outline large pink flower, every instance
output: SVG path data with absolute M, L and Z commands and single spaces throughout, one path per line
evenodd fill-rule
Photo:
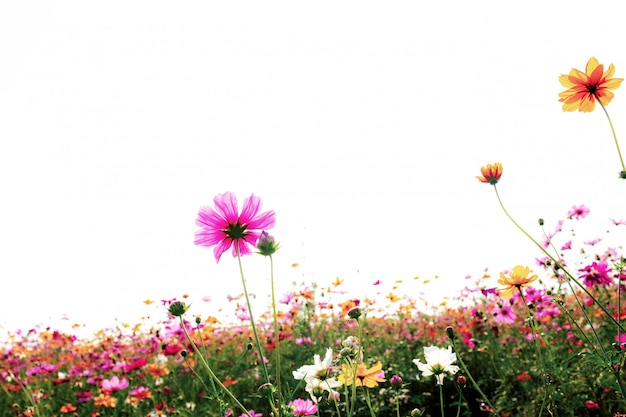
M 252 194 L 244 200 L 242 211 L 239 214 L 236 196 L 231 192 L 217 195 L 214 199 L 215 209 L 205 206 L 200 208 L 196 222 L 201 229 L 196 232 L 194 243 L 201 246 L 210 247 L 215 246 L 214 253 L 217 263 L 225 251 L 232 246 L 233 256 L 251 254 L 250 246 L 254 247 L 262 231 L 271 228 L 275 225 L 275 212 L 271 211 L 260 213 L 262 202 L 260 198 Z

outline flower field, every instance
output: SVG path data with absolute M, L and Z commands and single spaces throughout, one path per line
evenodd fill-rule
M 585 205 L 575 205 L 557 221 L 538 220 L 531 234 L 510 215 L 497 191 L 505 169 L 499 162 L 482 166 L 478 180 L 493 188 L 504 215 L 520 230 L 520 238 L 537 247 L 537 258 L 492 274 L 468 278 L 466 287 L 438 305 L 405 289 L 404 282 L 396 281 L 390 291 L 375 299 L 354 299 L 339 278 L 329 283 L 298 283 L 289 288 L 274 288 L 273 256 L 281 247 L 267 231 L 275 225 L 276 213 L 262 210 L 262 200 L 253 194 L 245 199 L 240 210 L 236 196 L 229 192 L 214 197 L 214 205 L 200 208 L 194 244 L 212 249 L 216 262 L 229 253 L 236 259 L 243 292 L 228 299 L 236 320 L 201 315 L 191 316 L 184 296 L 158 302 L 147 300 L 159 321 L 101 330 L 89 338 L 45 327 L 14 330 L 0 346 L 0 414 L 8 416 L 291 416 L 308 415 L 331 416 L 626 416 L 626 386 L 624 378 L 626 331 L 623 327 L 626 273 L 623 249 L 626 221 L 619 217 L 606 220 L 606 228 L 591 238 L 575 233 L 591 210 Z M 605 111 L 622 79 L 613 78 L 615 70 L 611 64 L 607 70 L 592 57 L 584 72 L 575 69 L 559 78 L 566 91 L 559 95 L 565 111 L 592 112 L 598 103 Z M 246 284 L 245 257 L 261 255 L 268 259 L 267 287 L 271 289 L 271 299 L 266 308 L 254 312 Z M 626 172 L 613 126 L 610 122 L 622 167 L 619 178 L 626 179 Z

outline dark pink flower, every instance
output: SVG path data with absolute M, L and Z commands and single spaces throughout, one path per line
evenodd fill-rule
M 201 246 L 210 247 L 215 246 L 214 253 L 217 263 L 222 254 L 232 246 L 233 256 L 251 254 L 262 231 L 273 227 L 275 223 L 275 212 L 271 211 L 260 213 L 262 202 L 260 198 L 252 194 L 244 200 L 242 211 L 239 214 L 236 196 L 231 192 L 217 195 L 214 199 L 215 209 L 205 206 L 200 209 L 196 222 L 201 229 L 196 232 L 194 243 Z
M 588 409 L 600 409 L 599 404 L 595 403 L 595 402 L 590 400 L 586 400 L 585 403 L 585 407 Z
M 589 214 L 589 208 L 583 205 L 577 206 L 573 205 L 571 210 L 567 213 L 568 218 L 570 219 L 574 218 L 577 220 L 579 220 L 585 217 Z
M 594 262 L 578 271 L 584 273 L 579 278 L 584 280 L 584 285 L 588 287 L 600 286 L 603 285 L 607 286 L 613 283 L 611 276 L 610 277 L 611 270 L 606 262 Z

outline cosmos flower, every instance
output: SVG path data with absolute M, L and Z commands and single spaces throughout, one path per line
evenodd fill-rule
M 288 405 L 292 407 L 294 416 L 307 416 L 316 414 L 318 409 L 317 405 L 310 400 L 296 399 L 290 402 Z
M 214 198 L 215 208 L 205 206 L 200 209 L 196 222 L 201 229 L 196 232 L 194 244 L 206 247 L 214 247 L 214 253 L 217 263 L 225 251 L 232 247 L 233 256 L 252 254 L 251 247 L 254 248 L 263 230 L 272 228 L 275 223 L 275 211 L 260 212 L 262 205 L 261 199 L 253 194 L 244 200 L 242 211 L 239 214 L 236 196 L 231 191 L 218 195 Z
M 608 105 L 614 95 L 610 90 L 614 90 L 618 88 L 623 80 L 622 78 L 612 78 L 615 72 L 615 67 L 611 63 L 606 73 L 604 70 L 604 65 L 599 63 L 595 57 L 591 57 L 586 66 L 585 72 L 573 68 L 567 76 L 563 74 L 559 76 L 559 81 L 567 90 L 559 93 L 559 101 L 563 103 L 563 111 L 571 111 L 590 112 L 594 110 L 596 99 L 604 106 Z
M 323 361 L 319 355 L 314 355 L 314 365 L 303 365 L 295 371 L 293 371 L 293 375 L 296 380 L 304 380 L 306 383 L 305 389 L 310 395 L 312 400 L 316 403 L 320 400 L 323 393 L 328 392 L 329 396 L 334 396 L 335 392 L 334 389 L 342 385 L 335 377 L 328 377 L 332 367 L 333 352 L 331 348 L 327 348 Z
M 366 365 L 363 363 L 358 364 L 356 371 L 356 378 L 353 378 L 353 368 L 347 364 L 342 364 L 342 373 L 338 378 L 339 381 L 348 386 L 352 385 L 354 383 L 358 386 L 362 386 L 370 388 L 377 387 L 379 382 L 384 382 L 385 380 L 381 362 L 376 362 L 369 370 Z
M 510 306 L 497 306 L 490 310 L 495 322 L 502 324 L 511 324 L 515 322 L 517 318 L 514 312 Z
M 571 210 L 567 213 L 567 217 L 570 219 L 575 218 L 573 219 L 579 220 L 586 217 L 589 213 L 590 212 L 589 208 L 583 205 L 578 206 L 574 205 Z
M 580 277 L 583 281 L 585 286 L 590 288 L 596 286 L 605 286 L 610 285 L 614 282 L 610 275 L 611 269 L 606 262 L 592 262 L 592 264 L 588 265 L 578 271 L 583 273 Z
M 500 296 L 503 298 L 510 298 L 514 294 L 515 290 L 518 290 L 526 286 L 538 278 L 538 275 L 530 275 L 530 269 L 519 265 L 514 267 L 507 277 L 504 273 L 500 273 L 500 278 L 497 282 L 505 287 L 500 289 Z
M 443 381 L 446 374 L 456 374 L 460 368 L 453 364 L 457 359 L 450 346 L 445 349 L 434 346 L 423 347 L 426 362 L 425 364 L 415 358 L 413 362 L 423 374 L 424 378 L 434 374 L 438 385 L 443 385 Z
M 476 177 L 480 182 L 487 183 L 494 185 L 499 181 L 501 176 L 503 172 L 503 168 L 501 163 L 497 162 L 496 163 L 481 167 L 480 169 L 482 176 L 478 176 Z
M 123 377 L 121 380 L 116 376 L 114 376 L 109 380 L 106 379 L 102 381 L 101 386 L 102 390 L 106 393 L 110 393 L 114 391 L 118 391 L 127 388 L 129 384 L 128 383 L 127 379 Z

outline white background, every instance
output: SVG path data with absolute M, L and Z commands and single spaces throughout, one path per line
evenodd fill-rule
M 233 190 L 241 200 L 253 192 L 278 214 L 274 234 L 283 247 L 275 257 L 278 294 L 287 291 L 293 281 L 328 283 L 340 276 L 356 296 L 375 294 L 372 282 L 406 281 L 402 291 L 420 293 L 426 287 L 411 278 L 434 279 L 426 289 L 432 301 L 457 294 L 470 276 L 479 277 L 487 267 L 493 274 L 517 264 L 533 266 L 538 251 L 504 216 L 491 187 L 476 181 L 480 166 L 500 160 L 505 167 L 499 190 L 511 214 L 534 235 L 541 236 L 535 220 L 543 216 L 551 226 L 575 204 L 587 204 L 598 235 L 608 227 L 610 218 L 625 218 L 626 184 L 615 177 L 620 167 L 609 125 L 600 107 L 590 114 L 562 112 L 558 75 L 584 66 L 591 56 L 616 65 L 616 77 L 626 77 L 626 28 L 614 2 L 576 2 L 244 2 L 80 2 L 3 2 L 0 9 L 0 325 L 5 332 L 42 323 L 57 328 L 77 322 L 90 330 L 114 325 L 119 320 L 133 322 L 145 311 L 141 300 L 210 296 L 212 302 L 194 305 L 198 314 L 217 314 L 227 295 L 242 292 L 236 261 L 227 253 L 217 265 L 211 250 L 192 245 L 198 207 L 211 204 L 215 194 Z M 243 259 L 251 290 L 262 298 L 268 291 L 268 262 L 256 256 Z M 607 108 L 626 151 L 626 85 Z

